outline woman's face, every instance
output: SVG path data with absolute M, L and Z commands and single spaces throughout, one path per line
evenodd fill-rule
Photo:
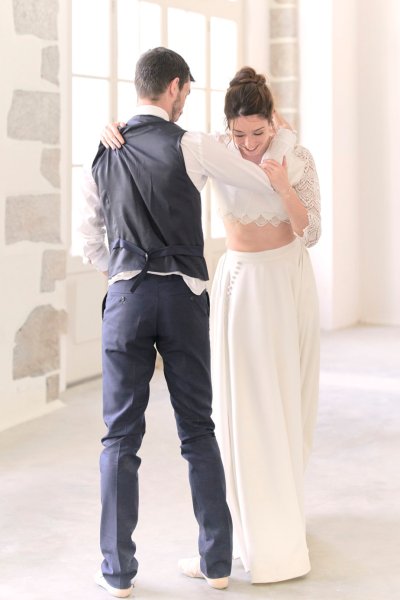
M 238 147 L 243 157 L 256 163 L 259 163 L 269 144 L 272 136 L 274 135 L 274 131 L 273 127 L 266 118 L 259 115 L 251 115 L 247 116 L 240 116 L 232 120 L 229 125 L 235 145 Z

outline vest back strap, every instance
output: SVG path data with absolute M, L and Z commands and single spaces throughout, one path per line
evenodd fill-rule
M 143 258 L 145 262 L 143 267 L 139 274 L 134 278 L 134 282 L 131 288 L 131 292 L 134 292 L 138 286 L 143 280 L 149 270 L 150 260 L 153 258 L 159 258 L 178 255 L 189 256 L 203 257 L 203 246 L 179 245 L 173 245 L 153 250 L 146 251 L 127 240 L 119 238 L 114 241 L 112 248 L 113 251 L 119 248 L 123 248 Z

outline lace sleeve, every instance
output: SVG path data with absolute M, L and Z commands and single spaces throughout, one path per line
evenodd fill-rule
M 312 155 L 306 148 L 297 145 L 294 150 L 295 155 L 302 160 L 305 165 L 303 174 L 299 181 L 293 187 L 301 201 L 307 209 L 309 223 L 305 229 L 301 237 L 307 247 L 311 247 L 317 243 L 320 237 L 321 231 L 320 198 L 320 191 L 318 177 Z

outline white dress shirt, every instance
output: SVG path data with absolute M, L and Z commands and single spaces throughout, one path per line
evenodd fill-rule
M 207 181 L 208 177 L 214 178 L 228 185 L 247 190 L 253 193 L 271 196 L 272 187 L 266 174 L 256 165 L 242 158 L 229 150 L 212 136 L 199 132 L 185 132 L 181 140 L 181 146 L 187 174 L 197 189 L 201 191 Z M 106 242 L 106 229 L 97 186 L 91 172 L 91 166 L 87 165 L 83 168 L 82 189 L 81 217 L 78 232 L 80 240 L 81 252 L 85 263 L 90 263 L 100 271 L 106 272 L 108 268 L 109 252 Z M 134 115 L 153 115 L 169 121 L 168 113 L 158 106 L 152 105 L 139 105 Z M 156 273 L 148 272 L 159 275 L 180 274 L 194 293 L 199 294 L 205 289 L 206 285 L 204 281 L 179 273 Z M 141 271 L 136 271 L 122 272 L 109 279 L 109 285 L 119 280 L 131 279 Z

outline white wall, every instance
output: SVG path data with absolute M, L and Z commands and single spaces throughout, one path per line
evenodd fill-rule
M 42 76 L 43 59 L 42 50 L 56 47 L 59 43 L 52 34 L 50 22 L 55 9 L 55 3 L 49 3 L 46 21 L 48 28 L 33 22 L 47 5 L 43 0 L 36 11 L 32 11 L 32 31 L 17 33 L 16 28 L 24 26 L 30 18 L 23 15 L 24 3 L 3 2 L 1 9 L 0 51 L 2 58 L 2 85 L 0 99 L 0 135 L 2 170 L 0 181 L 0 262 L 1 279 L 0 310 L 0 430 L 45 413 L 59 407 L 58 393 L 64 386 L 63 373 L 64 369 L 63 342 L 60 334 L 60 359 L 57 365 L 52 360 L 55 354 L 51 347 L 45 348 L 47 316 L 51 320 L 55 314 L 65 317 L 65 287 L 62 281 L 52 281 L 53 287 L 43 287 L 43 261 L 46 255 L 56 256 L 57 264 L 51 265 L 58 280 L 66 254 L 62 242 L 65 226 L 64 218 L 65 207 L 60 199 L 60 188 L 41 173 L 42 152 L 58 151 L 59 143 L 33 139 L 41 125 L 34 125 L 35 133 L 30 135 L 31 121 L 35 121 L 34 109 L 27 101 L 19 117 L 8 119 L 16 90 L 28 94 L 49 94 L 55 99 L 59 91 L 57 84 Z M 19 218 L 24 222 L 25 216 L 22 212 L 12 219 L 6 217 L 6 206 L 16 198 L 27 198 L 26 206 L 31 218 L 29 225 L 32 231 L 41 234 L 41 213 L 35 213 L 35 200 L 51 197 L 61 209 L 61 219 L 55 218 L 52 226 L 59 239 L 55 242 L 46 240 L 46 234 L 38 241 L 29 238 L 29 231 L 25 239 L 10 242 L 10 234 L 18 238 Z M 25 376 L 16 375 L 14 352 L 16 336 L 22 327 L 23 360 L 27 372 Z M 10 134 L 7 121 L 17 125 L 18 133 Z M 49 128 L 57 129 L 57 119 L 49 119 Z M 43 310 L 44 319 L 35 319 L 36 309 Z M 19 9 L 18 16 L 14 19 L 13 7 Z M 44 355 L 39 356 L 34 350 L 39 348 Z M 49 389 L 51 379 L 54 385 Z
M 320 242 L 311 250 L 319 291 L 322 328 L 332 329 L 353 324 L 359 320 L 359 213 L 358 192 L 357 41 L 357 0 L 300 0 L 299 10 L 300 66 L 300 112 L 301 132 L 300 141 L 314 154 L 321 185 L 322 215 L 322 236 Z
M 333 282 L 332 293 L 331 328 L 345 327 L 357 322 L 360 317 L 360 268 L 359 184 L 358 175 L 359 148 L 358 143 L 358 109 L 359 101 L 357 81 L 358 57 L 357 25 L 358 21 L 358 0 L 333 0 L 332 7 L 332 165 L 333 200 L 332 277 Z
M 396 0 L 364 0 L 359 0 L 359 114 L 360 122 L 359 137 L 360 225 L 362 233 L 360 270 L 362 274 L 361 285 L 362 294 L 361 319 L 367 323 L 400 324 L 400 236 L 399 232 L 400 214 L 400 109 L 400 2 Z
M 318 244 L 310 252 L 317 280 L 320 302 L 320 309 L 322 326 L 327 329 L 332 328 L 333 314 L 333 238 L 332 234 L 333 224 L 333 174 L 332 170 L 333 150 L 333 93 L 332 68 L 333 36 L 332 1 L 320 2 L 313 0 L 300 0 L 299 7 L 300 82 L 300 142 L 310 150 L 314 157 L 321 186 L 322 236 Z
M 398 78 L 400 71 L 400 3 L 396 0 L 381 1 L 373 0 L 299 0 L 300 21 L 301 141 L 314 153 L 321 181 L 323 229 L 323 237 L 312 253 L 320 294 L 322 326 L 326 329 L 344 327 L 360 321 L 379 324 L 400 324 L 400 270 L 396 264 L 400 251 L 400 238 L 398 234 L 400 185 L 398 176 L 400 153 L 398 138 L 400 127 L 400 86 Z

